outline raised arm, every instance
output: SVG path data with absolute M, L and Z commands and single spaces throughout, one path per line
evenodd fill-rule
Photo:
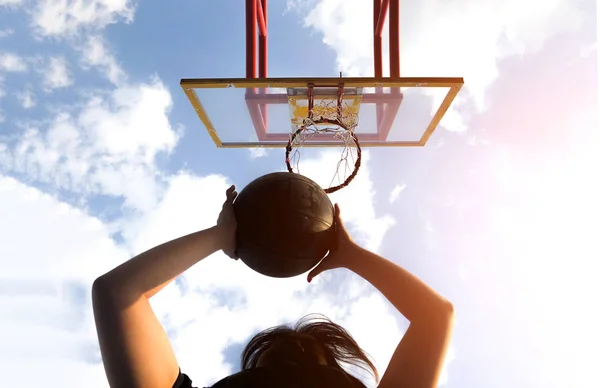
M 104 367 L 111 388 L 172 388 L 179 372 L 179 367 L 166 333 L 150 306 L 149 299 L 187 269 L 218 250 L 222 250 L 231 257 L 235 257 L 235 220 L 233 213 L 232 202 L 236 195 L 233 185 L 227 192 L 227 198 L 216 226 L 211 228 L 184 236 L 153 248 L 135 257 L 96 279 L 92 288 L 92 295 L 94 315 Z
M 416 277 L 396 264 L 385 259 L 356 245 L 344 229 L 339 213 L 339 209 L 336 204 L 336 223 L 338 227 L 338 249 L 321 262 L 309 275 L 309 280 L 324 270 L 343 267 L 351 270 L 369 282 L 383 294 L 411 324 L 396 349 L 388 366 L 379 384 L 379 388 L 433 388 L 437 386 L 444 360 L 449 344 L 453 327 L 454 312 L 452 304 Z
M 418 388 L 433 388 L 437 386 L 444 360 L 452 333 L 454 312 L 452 304 L 446 300 L 417 278 L 399 266 L 371 252 L 358 247 L 355 256 L 349 262 L 348 268 L 368 281 L 376 288 L 395 306 L 397 310 L 409 320 L 410 325 L 396 349 L 380 382 L 379 388 L 405 387 Z

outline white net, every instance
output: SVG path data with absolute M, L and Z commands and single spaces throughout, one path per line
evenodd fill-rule
M 347 185 L 356 173 L 360 162 L 360 150 L 354 131 L 359 122 L 359 111 L 361 96 L 352 96 L 346 98 L 331 97 L 313 98 L 312 113 L 309 109 L 309 100 L 290 99 L 290 109 L 293 132 L 290 136 L 291 151 L 286 162 L 293 172 L 301 173 L 300 164 L 302 154 L 306 153 L 306 147 L 312 147 L 318 143 L 325 146 L 329 146 L 333 149 L 341 149 L 339 160 L 336 165 L 324 165 L 320 172 L 331 177 L 328 187 L 334 191 Z

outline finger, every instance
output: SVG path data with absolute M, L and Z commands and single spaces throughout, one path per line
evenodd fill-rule
M 228 193 L 228 199 L 232 199 L 231 200 L 235 198 L 235 196 L 237 196 L 238 192 L 234 190 Z
M 226 202 L 232 203 L 235 198 L 236 198 L 238 194 L 237 191 L 227 192 L 227 197 Z
M 229 187 L 226 192 L 226 196 L 228 199 L 235 190 L 235 187 L 233 185 Z
M 336 228 L 336 229 L 338 232 L 345 229 L 344 225 L 341 218 L 341 211 L 338 204 L 336 203 L 334 207 L 334 217 Z
M 231 193 L 235 191 L 235 185 L 231 185 L 226 191 L 226 196 L 229 197 Z
M 229 205 L 231 205 L 237 196 L 237 192 L 235 191 L 232 193 L 228 193 L 227 196 L 226 200 L 223 203 L 222 208 L 224 209 Z

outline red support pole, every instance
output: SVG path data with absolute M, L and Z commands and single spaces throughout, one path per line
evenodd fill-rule
M 261 0 L 257 0 L 257 21 L 259 29 L 258 32 L 259 32 L 259 36 L 265 36 L 267 32 L 266 29 L 266 23 L 263 6 L 263 2 Z
M 260 28 L 259 43 L 259 52 L 258 56 L 259 64 L 259 78 L 267 78 L 268 48 L 268 39 L 267 10 L 267 0 L 257 0 L 258 20 Z
M 390 68 L 390 78 L 400 78 L 400 34 L 399 30 L 400 26 L 400 0 L 390 0 L 389 5 L 389 46 Z M 392 87 L 390 93 L 392 98 L 386 105 L 385 119 L 382 120 L 379 134 L 382 139 L 387 139 L 393 122 L 396 117 L 401 104 L 403 96 L 399 87 Z
M 267 0 L 257 0 L 257 5 L 258 21 L 260 29 L 258 51 L 258 60 L 259 64 L 258 66 L 259 78 L 267 78 L 268 50 L 268 36 L 267 13 Z M 260 109 L 266 133 L 268 131 L 268 108 L 266 104 L 260 104 Z M 259 94 L 265 94 L 267 93 L 266 89 L 259 89 Z
M 256 78 L 257 74 L 256 67 L 256 43 L 257 27 L 257 0 L 246 0 L 246 78 Z
M 381 30 L 378 35 L 377 31 L 379 24 L 379 19 L 381 12 L 381 5 L 382 0 L 373 0 L 374 6 L 373 11 L 374 23 L 373 21 L 374 31 L 374 74 L 376 78 L 382 77 L 382 39 Z
M 387 15 L 389 7 L 389 0 L 381 0 L 377 0 L 377 3 L 380 3 L 379 10 L 374 10 L 374 15 L 378 15 L 375 22 L 376 29 L 375 30 L 375 34 L 380 37 L 382 36 L 383 29 Z
M 389 49 L 390 63 L 390 77 L 395 78 L 400 77 L 400 34 L 399 30 L 400 20 L 400 0 L 390 0 L 389 9 L 389 41 L 390 45 Z
M 374 75 L 377 79 L 383 77 L 382 57 L 382 29 L 378 31 L 380 23 L 383 27 L 383 22 L 380 22 L 381 15 L 387 13 L 387 8 L 384 12 L 382 8 L 382 0 L 373 0 L 373 17 L 374 39 L 373 43 L 374 47 Z M 379 128 L 384 112 L 384 103 L 375 103 L 376 111 L 376 122 L 378 127 L 377 130 L 379 133 Z M 375 93 L 381 93 L 383 89 L 377 88 Z M 384 0 L 385 2 L 389 0 Z

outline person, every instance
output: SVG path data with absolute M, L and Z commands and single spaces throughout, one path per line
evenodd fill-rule
M 181 371 L 167 335 L 149 304 L 149 299 L 186 270 L 210 255 L 221 250 L 231 258 L 236 259 L 235 244 L 236 222 L 232 204 L 237 194 L 232 185 L 226 192 L 226 198 L 215 226 L 176 239 L 153 248 L 136 256 L 96 279 L 92 287 L 92 299 L 96 328 L 105 372 L 111 388 L 188 388 L 193 386 L 190 377 Z M 410 324 L 395 351 L 381 380 L 377 380 L 379 388 L 416 387 L 436 387 L 452 333 L 454 312 L 452 304 L 403 268 L 357 245 L 351 238 L 342 223 L 339 206 L 335 204 L 336 246 L 307 276 L 308 282 L 324 271 L 340 268 L 349 269 L 369 282 L 385 296 L 397 310 L 407 318 Z M 322 322 L 310 323 L 302 322 L 294 328 L 282 327 L 271 328 L 256 335 L 248 344 L 242 355 L 242 370 L 215 383 L 212 388 L 273 387 L 365 387 L 362 382 L 348 373 L 341 367 L 341 363 L 354 363 L 372 371 L 377 379 L 377 371 L 366 355 L 348 333 L 340 326 L 326 320 Z

